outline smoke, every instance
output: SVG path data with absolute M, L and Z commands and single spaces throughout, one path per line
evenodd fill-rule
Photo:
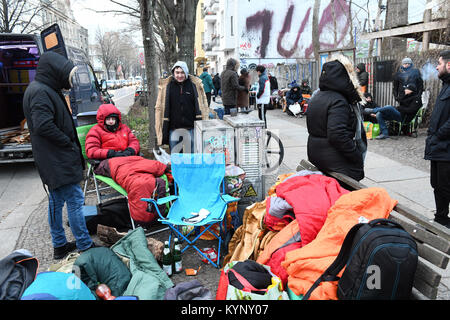
M 422 78 L 425 81 L 438 79 L 438 72 L 435 65 L 429 62 L 427 62 L 422 68 L 421 70 Z

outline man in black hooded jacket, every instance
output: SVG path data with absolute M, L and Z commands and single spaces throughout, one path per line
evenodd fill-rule
M 439 77 L 443 82 L 443 86 L 437 98 L 433 109 L 427 134 L 425 150 L 425 159 L 431 161 L 431 185 L 434 189 L 434 193 L 436 206 L 435 221 L 450 228 L 449 208 L 450 200 L 450 50 L 440 52 L 439 63 L 436 69 L 439 71 Z
M 46 52 L 41 57 L 36 72 L 35 80 L 30 84 L 25 92 L 23 100 L 23 108 L 30 133 L 34 160 L 43 184 L 49 188 L 49 205 L 48 210 L 50 229 L 55 259 L 60 259 L 77 248 L 82 252 L 94 245 L 87 229 L 83 213 L 84 195 L 79 184 L 83 177 L 84 161 L 71 112 L 62 93 L 63 89 L 69 90 L 72 86 L 71 79 L 76 69 L 71 61 L 56 52 Z M 62 221 L 62 209 L 66 202 L 70 228 L 77 242 L 67 242 Z

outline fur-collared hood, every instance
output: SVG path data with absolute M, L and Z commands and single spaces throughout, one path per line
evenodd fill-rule
M 360 85 L 352 62 L 345 56 L 341 54 L 333 55 L 327 59 L 327 61 L 323 66 L 319 81 L 319 87 L 321 91 L 325 91 L 330 90 L 339 92 L 345 96 L 349 103 L 353 104 L 359 102 L 362 104 L 366 103 L 362 89 Z

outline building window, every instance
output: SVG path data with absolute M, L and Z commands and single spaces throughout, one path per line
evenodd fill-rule
M 231 36 L 234 36 L 234 30 L 233 21 L 233 17 L 232 15 L 230 20 L 231 28 Z

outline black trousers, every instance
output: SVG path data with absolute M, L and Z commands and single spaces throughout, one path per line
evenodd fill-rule
M 432 186 L 434 190 L 434 194 L 436 206 L 435 218 L 440 219 L 444 219 L 448 218 L 449 213 L 450 195 L 450 162 L 442 161 L 431 161 L 430 181 Z
M 205 92 L 207 98 L 208 108 L 210 106 L 211 100 L 211 92 Z
M 258 111 L 258 115 L 259 119 L 264 121 L 265 125 L 266 129 L 267 128 L 266 113 L 266 112 L 268 108 L 268 104 L 259 104 L 257 105 Z

